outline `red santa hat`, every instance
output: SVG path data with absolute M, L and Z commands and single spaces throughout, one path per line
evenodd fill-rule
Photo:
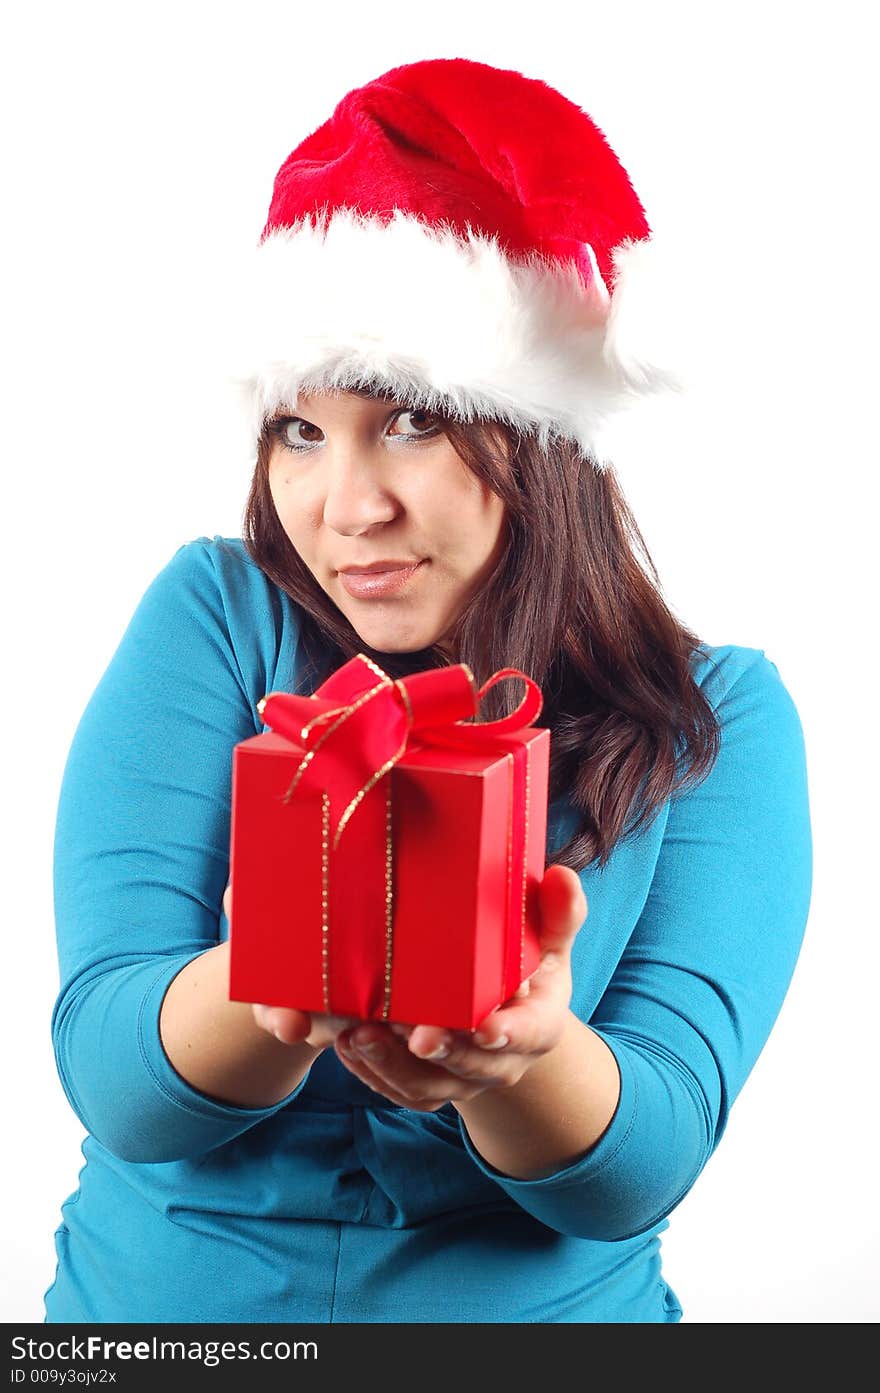
M 602 432 L 619 411 L 645 395 L 681 385 L 672 371 L 651 361 L 644 321 L 656 272 L 646 214 L 620 161 L 595 123 L 582 109 L 543 81 L 465 58 L 425 60 L 397 67 L 343 97 L 328 120 L 298 145 L 281 165 L 246 290 L 244 320 L 236 325 L 238 364 L 233 374 L 243 388 L 255 441 L 270 414 L 294 406 L 298 392 L 369 385 L 390 389 L 401 402 L 464 420 L 497 418 L 546 442 L 556 435 L 572 439 L 600 470 L 606 463 Z

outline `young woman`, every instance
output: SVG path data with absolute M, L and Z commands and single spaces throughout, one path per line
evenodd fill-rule
M 668 380 L 641 356 L 637 325 L 653 251 L 647 221 L 625 171 L 588 115 L 543 82 L 455 58 L 401 66 L 348 95 L 279 170 L 238 346 L 253 355 L 241 372 L 254 430 L 255 466 L 241 538 L 203 537 L 183 544 L 148 588 L 78 725 L 65 770 L 57 818 L 55 879 L 61 987 L 51 1024 L 61 1082 L 88 1134 L 78 1188 L 63 1205 L 56 1277 L 45 1298 L 47 1321 L 444 1322 L 677 1322 L 682 1307 L 660 1264 L 660 1233 L 720 1142 L 733 1104 L 774 1025 L 797 960 L 811 897 L 811 842 L 804 744 L 797 710 L 774 664 L 761 649 L 704 644 L 673 615 L 602 446 L 603 424 L 637 395 Z M 517 666 L 541 686 L 552 751 L 546 873 L 540 888 L 542 962 L 524 987 L 469 1034 L 416 1022 L 361 1022 L 229 1000 L 229 778 L 234 744 L 264 730 L 258 703 L 273 689 L 311 693 L 338 665 L 362 651 L 393 676 L 466 661 L 480 684 L 501 667 Z M 520 699 L 514 683 L 492 687 L 479 719 L 500 716 Z

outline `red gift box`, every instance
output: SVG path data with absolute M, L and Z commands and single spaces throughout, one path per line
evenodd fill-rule
M 539 963 L 537 887 L 544 875 L 550 730 L 532 725 L 542 706 L 539 688 L 517 669 L 501 669 L 477 692 L 471 670 L 461 663 L 395 681 L 362 653 L 335 672 L 311 698 L 272 692 L 259 706 L 269 731 L 236 744 L 232 768 L 230 999 L 345 1016 L 470 1030 L 513 993 Z M 524 681 L 527 691 L 516 712 L 496 722 L 466 723 L 492 685 L 512 676 Z

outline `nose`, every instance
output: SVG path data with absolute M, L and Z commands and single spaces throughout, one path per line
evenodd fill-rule
M 400 504 L 390 487 L 381 463 L 365 447 L 345 446 L 325 454 L 326 476 L 323 515 L 324 524 L 341 535 L 359 535 L 378 525 L 392 521 L 400 512 Z

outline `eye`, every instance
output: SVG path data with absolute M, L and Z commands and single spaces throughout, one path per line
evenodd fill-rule
M 283 417 L 274 422 L 270 428 L 286 449 L 293 451 L 301 451 L 318 442 L 323 438 L 323 432 L 313 424 L 301 418 L 291 417 Z
M 406 428 L 407 424 L 410 429 L 405 429 L 399 433 L 414 438 L 433 435 L 440 431 L 440 418 L 435 414 L 425 409 L 404 409 L 397 414 L 392 425 L 397 428 L 402 422 Z

